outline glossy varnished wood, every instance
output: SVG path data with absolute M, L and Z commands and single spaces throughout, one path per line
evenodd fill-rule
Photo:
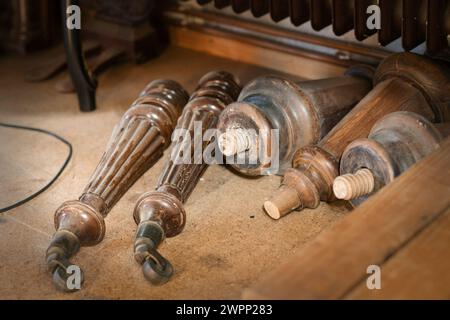
M 243 89 L 236 103 L 230 104 L 220 116 L 218 127 L 222 134 L 218 144 L 223 152 L 228 147 L 224 154 L 228 156 L 239 156 L 246 160 L 232 164 L 234 169 L 245 175 L 253 176 L 275 174 L 283 174 L 284 170 L 290 166 L 295 151 L 300 147 L 316 143 L 328 133 L 372 88 L 373 69 L 368 66 L 357 65 L 350 68 L 342 76 L 309 81 L 295 82 L 280 77 L 266 76 L 257 78 L 248 83 Z M 246 138 L 242 135 L 249 134 L 250 130 L 258 136 L 257 140 L 245 147 L 238 147 L 233 145 L 233 139 L 242 140 Z M 275 162 L 261 159 L 255 164 L 248 160 L 252 154 L 264 154 Z M 234 135 L 227 139 L 227 133 L 235 130 Z M 276 137 L 274 130 L 279 133 Z
M 325 231 L 299 251 L 296 255 L 281 264 L 274 262 L 274 269 L 244 292 L 245 299 L 330 299 L 353 298 L 427 298 L 448 299 L 450 279 L 445 269 L 450 263 L 448 255 L 444 254 L 448 236 L 448 218 L 450 202 L 450 187 L 448 183 L 450 176 L 448 161 L 450 154 L 450 139 L 447 138 L 437 150 L 409 170 L 344 218 L 329 230 Z M 366 284 L 368 276 L 367 269 L 371 264 L 381 267 L 381 290 L 368 290 Z

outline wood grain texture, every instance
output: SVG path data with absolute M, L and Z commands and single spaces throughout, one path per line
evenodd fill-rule
M 395 258 L 397 253 L 426 228 L 439 219 L 447 212 L 450 205 L 450 170 L 448 166 L 448 160 L 450 156 L 450 139 L 446 139 L 438 150 L 412 167 L 400 177 L 342 220 L 327 232 L 321 234 L 294 257 L 269 274 L 263 279 L 244 292 L 243 297 L 247 299 L 336 299 L 346 297 L 356 287 L 367 280 L 366 268 L 373 264 L 382 266 L 388 261 Z M 426 283 L 428 278 L 423 278 L 423 282 L 417 281 L 418 285 Z M 432 242 L 428 247 L 433 248 L 439 244 Z M 440 259 L 449 259 L 447 255 Z
M 330 76 L 340 76 L 345 70 L 345 66 L 341 66 L 318 60 L 314 57 L 303 56 L 298 54 L 298 50 L 281 51 L 266 42 L 255 39 L 244 41 L 236 37 L 217 32 L 213 33 L 207 33 L 191 30 L 186 28 L 170 27 L 169 30 L 172 44 L 184 48 L 197 51 L 224 58 L 249 64 L 273 69 L 290 74 L 299 75 L 309 79 L 313 79 Z
M 397 78 L 393 78 L 380 83 L 350 112 L 319 142 L 319 146 L 337 158 L 339 158 L 347 145 L 353 141 L 360 138 L 365 137 L 369 134 L 370 130 L 377 121 L 389 113 L 397 111 L 408 111 L 420 114 L 433 121 L 434 116 L 432 111 L 422 93 L 410 84 Z
M 364 180 L 353 180 L 354 183 L 349 184 L 352 196 L 347 198 L 355 206 L 359 205 L 388 184 L 414 164 L 436 150 L 444 137 L 434 125 L 424 117 L 412 112 L 399 111 L 391 113 L 380 120 L 373 126 L 367 138 L 358 139 L 349 144 L 344 151 L 340 160 L 340 176 L 348 174 L 346 180 L 351 181 L 355 173 L 362 169 L 368 171 L 373 180 L 373 187 L 365 190 L 365 183 L 360 183 Z
M 383 265 L 381 271 L 381 290 L 368 290 L 365 282 L 361 283 L 344 298 L 349 299 L 450 299 L 450 259 L 448 258 L 450 238 L 450 209 L 447 209 L 445 213 L 403 248 L 392 258 Z

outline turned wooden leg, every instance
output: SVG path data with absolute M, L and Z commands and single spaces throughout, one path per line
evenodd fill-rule
M 317 144 L 304 147 L 298 150 L 293 157 L 292 168 L 286 171 L 284 177 L 281 188 L 263 205 L 266 211 L 273 219 L 278 219 L 295 210 L 300 210 L 304 208 L 316 208 L 321 201 L 331 201 L 335 199 L 332 186 L 335 178 L 339 175 L 339 160 L 346 146 L 351 142 L 357 139 L 367 137 L 375 122 L 387 114 L 397 111 L 411 111 L 421 115 L 431 122 L 441 122 L 450 120 L 450 101 L 448 97 L 450 90 L 449 71 L 448 67 L 425 57 L 409 53 L 392 54 L 382 62 L 377 69 L 374 78 L 375 88 L 356 106 Z M 288 203 L 296 205 L 285 205 Z
M 349 144 L 343 153 L 340 163 L 340 176 L 334 179 L 333 190 L 337 198 L 348 200 L 355 206 L 367 200 L 369 196 L 373 194 L 388 184 L 414 164 L 438 148 L 445 135 L 445 130 L 448 125 L 436 126 L 422 116 L 411 112 L 399 111 L 387 115 L 375 124 L 368 137 L 356 140 Z
M 175 82 L 168 80 L 156 80 L 149 84 L 125 114 L 113 131 L 105 152 L 82 194 L 79 199 L 65 202 L 56 211 L 54 218 L 56 232 L 46 253 L 46 259 L 48 267 L 53 276 L 53 281 L 58 288 L 67 291 L 66 281 L 67 275 L 66 269 L 71 265 L 70 258 L 78 251 L 81 246 L 91 246 L 97 244 L 103 239 L 105 232 L 105 225 L 104 218 L 116 203 L 139 177 L 151 167 L 161 156 L 163 152 L 170 144 L 170 138 L 179 116 L 188 99 L 188 94 Z
M 372 89 L 372 81 L 373 71 L 371 67 L 361 66 L 355 66 L 348 69 L 345 75 L 339 77 L 294 83 L 286 79 L 272 76 L 266 76 L 257 78 L 246 85 L 239 96 L 238 101 L 228 106 L 222 113 L 219 121 L 218 128 L 222 133 L 219 138 L 219 146 L 224 155 L 228 157 L 233 156 L 240 157 L 246 161 L 234 161 L 231 167 L 243 174 L 253 176 L 275 174 L 281 174 L 290 166 L 294 152 L 300 147 L 318 142 L 348 112 Z M 250 159 L 257 157 L 257 162 Z
M 171 264 L 156 250 L 165 237 L 172 237 L 178 235 L 184 228 L 186 217 L 185 209 L 183 204 L 195 187 L 207 165 L 203 159 L 196 159 L 194 149 L 190 146 L 191 141 L 200 138 L 202 142 L 202 151 L 211 144 L 210 140 L 203 141 L 202 137 L 206 130 L 215 128 L 221 111 L 230 103 L 236 99 L 240 91 L 240 87 L 237 80 L 230 74 L 225 72 L 213 72 L 204 76 L 200 81 L 198 87 L 191 97 L 180 118 L 176 129 L 183 130 L 189 133 L 188 138 L 181 141 L 174 139 L 172 143 L 172 155 L 165 165 L 155 191 L 146 193 L 139 198 L 134 210 L 134 218 L 138 226 L 134 249 L 135 259 L 142 267 L 145 278 L 153 284 L 162 284 L 169 280 L 173 272 Z M 186 162 L 179 163 L 177 157 L 187 150 Z M 196 128 L 201 125 L 201 132 L 196 132 Z M 190 145 L 186 149 L 186 144 Z

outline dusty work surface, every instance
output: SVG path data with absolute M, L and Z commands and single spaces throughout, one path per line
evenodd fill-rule
M 58 299 L 63 298 L 102 299 L 161 299 L 240 298 L 242 291 L 266 272 L 290 256 L 319 233 L 345 214 L 346 210 L 342 205 L 333 207 L 323 204 L 317 209 L 292 214 L 279 221 L 273 221 L 262 211 L 262 203 L 280 183 L 280 177 L 265 177 L 258 179 L 248 179 L 235 175 L 223 166 L 213 166 L 208 169 L 186 204 L 187 222 L 184 232 L 175 238 L 167 239 L 159 249 L 174 265 L 175 273 L 171 281 L 162 287 L 153 287 L 144 280 L 141 269 L 133 259 L 133 240 L 136 227 L 132 217 L 134 203 L 140 194 L 154 187 L 168 153 L 136 183 L 112 210 L 106 220 L 107 228 L 105 239 L 98 246 L 81 249 L 73 261 L 85 270 L 85 283 L 82 290 L 73 294 L 60 293 L 54 288 L 44 262 L 45 251 L 54 231 L 53 220 L 54 211 L 63 201 L 78 198 L 101 155 L 113 127 L 147 82 L 157 78 L 173 78 L 192 91 L 201 75 L 211 70 L 220 69 L 232 71 L 245 82 L 258 75 L 275 72 L 177 48 L 169 48 L 162 56 L 139 66 L 127 64 L 110 69 L 99 78 L 100 83 L 97 95 L 98 106 L 96 112 L 84 113 L 79 112 L 75 95 L 63 95 L 55 92 L 54 85 L 61 76 L 41 83 L 28 83 L 23 81 L 24 72 L 37 60 L 0 56 L 0 121 L 49 129 L 63 136 L 73 144 L 74 150 L 73 158 L 64 173 L 49 190 L 30 202 L 0 216 L 0 298 Z M 36 190 L 55 174 L 67 154 L 67 148 L 59 142 L 43 135 L 10 129 L 0 128 L 0 207 L 5 206 Z

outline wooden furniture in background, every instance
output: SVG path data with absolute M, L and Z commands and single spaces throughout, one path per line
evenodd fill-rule
M 101 57 L 100 66 L 106 66 L 125 53 L 135 62 L 143 62 L 160 52 L 161 46 L 156 29 L 150 25 L 152 15 L 156 6 L 156 0 L 145 0 L 127 1 L 119 0 L 109 1 L 99 0 L 93 4 L 86 1 L 83 7 L 83 29 L 87 30 L 84 34 L 102 42 L 108 47 L 113 46 L 118 48 Z M 79 0 L 61 0 L 64 42 L 68 67 L 73 85 L 76 90 L 81 111 L 93 111 L 96 107 L 95 93 L 97 84 L 94 73 L 89 71 L 83 55 L 81 36 L 81 29 L 69 29 L 66 25 L 66 21 L 72 13 L 66 10 L 72 5 L 80 6 Z
M 275 25 L 269 25 L 232 16 L 210 11 L 172 7 L 164 12 L 164 17 L 168 25 L 171 43 L 177 46 L 229 59 L 276 70 L 310 79 L 338 76 L 342 74 L 346 68 L 358 63 L 369 64 L 375 66 L 379 61 L 388 56 L 390 52 L 378 47 L 369 47 L 291 30 L 280 28 Z
M 448 61 L 448 46 L 447 37 L 449 33 L 448 22 L 448 13 L 450 9 L 450 4 L 445 0 L 435 0 L 431 1 L 423 0 L 408 1 L 394 0 L 383 1 L 369 0 L 345 1 L 310 1 L 302 0 L 290 1 L 286 0 L 280 1 L 254 0 L 196 0 L 199 4 L 204 5 L 210 3 L 214 3 L 216 9 L 223 9 L 230 6 L 236 14 L 249 10 L 257 17 L 269 13 L 273 21 L 277 22 L 289 17 L 293 25 L 298 26 L 309 21 L 313 30 L 318 31 L 332 25 L 332 30 L 337 37 L 349 32 L 353 31 L 355 39 L 361 41 L 377 33 L 380 45 L 387 45 L 401 37 L 403 49 L 408 52 L 425 42 L 428 54 L 439 56 L 444 52 Z M 372 5 L 377 5 L 381 13 L 379 28 L 370 28 L 368 24 L 371 13 L 367 8 Z
M 24 54 L 36 51 L 53 45 L 61 39 L 61 34 L 59 8 L 59 1 L 45 0 L 2 0 L 0 3 L 0 49 Z
M 113 47 L 121 49 L 125 51 L 128 59 L 135 63 L 142 63 L 155 56 L 161 52 L 168 42 L 166 31 L 160 18 L 162 9 L 167 4 L 161 1 L 149 0 L 135 0 L 131 1 L 123 0 L 98 0 L 94 2 L 90 1 L 83 2 L 84 28 L 85 36 L 89 38 L 93 38 L 99 41 L 106 47 Z

